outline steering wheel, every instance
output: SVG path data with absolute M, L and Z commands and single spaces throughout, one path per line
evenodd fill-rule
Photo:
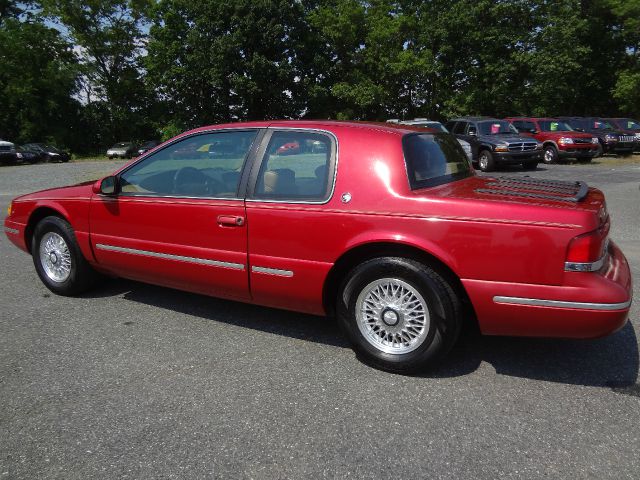
M 223 183 L 215 179 L 210 177 L 194 167 L 188 166 L 177 170 L 173 179 L 173 192 L 177 194 L 190 195 L 196 196 L 211 195 L 224 191 L 225 187 Z

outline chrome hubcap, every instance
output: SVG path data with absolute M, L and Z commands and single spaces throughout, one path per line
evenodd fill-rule
M 484 155 L 482 155 L 479 160 L 479 162 L 481 169 L 485 169 L 487 167 L 488 161 L 486 156 Z
M 547 149 L 544 154 L 544 159 L 546 163 L 552 163 L 553 161 L 553 153 L 551 150 Z
M 63 237 L 54 232 L 48 232 L 41 239 L 39 251 L 40 261 L 44 271 L 48 278 L 55 282 L 63 282 L 69 277 L 71 270 L 71 257 L 69 249 Z
M 367 341 L 376 348 L 386 353 L 397 354 L 406 354 L 418 348 L 425 340 L 429 331 L 430 319 L 426 302 L 420 293 L 409 284 L 399 279 L 391 278 L 383 278 L 370 283 L 360 293 L 356 302 L 356 319 L 359 330 Z

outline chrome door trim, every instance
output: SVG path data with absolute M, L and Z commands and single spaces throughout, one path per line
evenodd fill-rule
M 95 245 L 97 249 L 102 250 L 117 252 L 163 259 L 180 261 L 197 264 L 240 270 L 244 270 L 244 264 L 208 259 L 193 257 L 170 254 L 118 246 L 103 244 L 100 243 Z
M 622 310 L 631 306 L 632 298 L 625 302 L 617 303 L 602 303 L 580 302 L 553 300 L 503 296 L 494 296 L 493 299 L 494 303 L 516 305 L 537 306 L 561 308 L 579 309 L 608 311 L 613 310 Z
M 250 270 L 254 273 L 261 273 L 265 274 L 281 276 L 286 277 L 293 277 L 295 272 L 287 270 L 271 268 L 256 266 L 252 266 Z

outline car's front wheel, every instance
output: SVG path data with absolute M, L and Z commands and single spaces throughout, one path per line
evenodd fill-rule
M 481 171 L 485 172 L 489 172 L 495 169 L 495 162 L 492 153 L 487 150 L 482 150 L 479 154 L 478 160 L 478 164 Z
M 100 276 L 88 263 L 79 248 L 72 228 L 68 222 L 56 216 L 49 216 L 40 221 L 36 226 L 34 232 L 31 251 L 36 271 L 38 275 L 47 288 L 58 295 L 73 296 L 92 288 Z
M 460 301 L 453 289 L 441 275 L 430 267 L 408 258 L 390 257 L 370 259 L 352 270 L 343 283 L 338 300 L 337 313 L 340 324 L 360 358 L 377 368 L 398 373 L 412 373 L 433 365 L 449 351 L 457 339 L 461 324 Z
M 555 163 L 557 162 L 559 157 L 557 149 L 552 145 L 548 145 L 544 147 L 543 160 L 544 164 L 550 164 Z

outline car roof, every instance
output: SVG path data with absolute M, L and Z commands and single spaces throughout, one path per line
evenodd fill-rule
M 470 116 L 466 117 L 459 117 L 450 119 L 449 121 L 476 121 L 495 120 L 501 120 L 499 119 L 494 117 L 482 116 Z
M 245 128 L 299 128 L 325 130 L 332 131 L 338 129 L 359 129 L 374 130 L 387 133 L 402 135 L 409 133 L 419 132 L 424 133 L 423 129 L 411 125 L 381 122 L 361 121 L 312 120 L 275 120 L 271 121 L 236 122 L 204 126 L 183 133 L 189 134 L 217 129 L 225 129 L 232 128 L 236 129 Z

